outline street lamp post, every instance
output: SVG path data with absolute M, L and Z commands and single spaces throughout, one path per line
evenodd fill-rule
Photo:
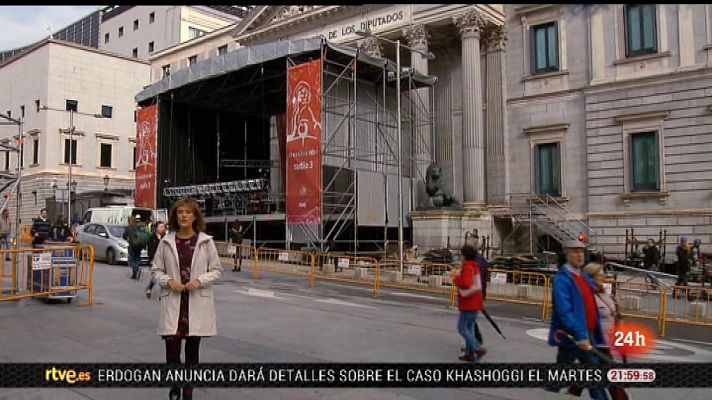
M 71 108 L 69 109 L 70 117 L 69 140 L 69 157 L 68 176 L 68 180 L 67 185 L 69 189 L 69 185 L 72 180 L 72 166 L 74 161 L 75 161 L 72 157 L 72 151 L 74 124 L 73 120 L 75 109 Z M 67 218 L 70 222 L 71 227 L 71 198 L 72 194 L 70 189 L 68 191 L 67 212 Z
M 104 118 L 103 114 L 92 114 L 79 112 L 75 110 L 76 105 L 73 107 L 67 107 L 63 110 L 49 107 L 45 105 L 40 110 L 61 111 L 66 112 L 67 110 L 70 114 L 69 141 L 68 154 L 69 152 L 68 169 L 68 174 L 67 187 L 68 191 L 67 204 L 67 217 L 70 222 L 72 217 L 71 210 L 72 188 L 69 187 L 70 183 L 75 190 L 76 188 L 76 181 L 72 181 L 72 164 L 76 161 L 76 157 L 73 158 L 73 133 L 75 129 L 74 122 L 74 113 L 97 118 Z
M 402 133 L 401 88 L 401 72 L 400 49 L 401 45 L 400 40 L 396 40 L 396 62 L 397 66 L 396 77 L 396 84 L 397 116 L 397 129 L 398 133 L 397 138 L 398 158 L 397 156 L 398 164 L 398 230 L 399 252 L 399 275 L 402 280 L 404 265 L 404 250 L 403 217 L 402 160 Z
M 399 274 L 402 278 L 404 267 L 404 244 L 403 221 L 403 203 L 402 170 L 402 124 L 401 95 L 401 71 L 402 69 L 400 55 L 400 51 L 401 47 L 413 52 L 420 54 L 430 60 L 435 58 L 434 54 L 430 51 L 424 52 L 401 44 L 400 38 L 394 41 L 386 38 L 374 36 L 369 30 L 360 30 L 355 32 L 358 36 L 365 37 L 372 37 L 378 40 L 390 43 L 396 45 L 396 87 L 397 125 L 397 144 L 398 192 L 397 196 L 398 200 L 398 237 L 399 259 Z

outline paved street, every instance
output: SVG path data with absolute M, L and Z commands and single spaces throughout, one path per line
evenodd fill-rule
M 216 288 L 219 336 L 204 340 L 201 347 L 201 361 L 210 362 L 456 362 L 461 340 L 455 329 L 456 311 L 447 309 L 447 299 L 442 297 L 382 289 L 383 298 L 373 299 L 371 288 L 318 281 L 315 288 L 309 288 L 307 278 L 264 273 L 261 281 L 253 282 L 249 270 L 237 273 L 225 269 L 224 278 Z M 96 264 L 96 304 L 92 307 L 77 306 L 76 301 L 71 304 L 47 304 L 34 300 L 0 303 L 0 319 L 2 326 L 0 337 L 0 362 L 160 362 L 164 360 L 163 343 L 155 333 L 158 304 L 156 297 L 148 301 L 143 294 L 147 273 L 142 282 L 127 280 L 126 267 Z M 538 389 L 197 389 L 195 398 L 216 399 L 458 399 L 560 399 L 568 396 L 552 394 Z M 507 339 L 501 339 L 483 319 L 482 328 L 489 353 L 482 362 L 540 362 L 553 360 L 554 350 L 545 344 L 546 325 L 536 319 L 536 310 L 491 301 L 487 307 L 503 329 Z M 166 389 L 14 389 L 1 391 L 0 399 L 157 399 L 166 397 Z M 659 346 L 645 361 L 712 362 L 712 344 L 669 339 L 659 341 Z M 633 389 L 631 398 L 662 399 L 709 399 L 709 392 L 704 390 L 655 390 Z M 531 317 L 515 317 L 517 313 Z

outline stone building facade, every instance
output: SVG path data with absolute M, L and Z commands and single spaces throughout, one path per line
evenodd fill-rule
M 21 224 L 27 226 L 49 199 L 55 197 L 59 201 L 67 196 L 69 141 L 70 112 L 66 111 L 67 102 L 76 101 L 77 112 L 74 116 L 73 153 L 75 153 L 72 171 L 77 193 L 105 190 L 104 177 L 109 174 L 108 189 L 129 189 L 134 187 L 133 162 L 136 132 L 134 94 L 149 82 L 149 66 L 147 62 L 55 39 L 48 39 L 0 66 L 0 111 L 24 122 L 24 164 L 21 188 Z M 14 175 L 17 170 L 17 156 L 14 152 L 0 151 L 0 170 Z M 0 126 L 0 143 L 17 146 L 17 127 L 10 125 Z M 15 214 L 15 200 L 19 197 L 15 195 L 10 203 L 11 214 Z M 58 190 L 51 189 L 54 181 Z
M 507 33 L 507 98 L 510 160 L 508 165 L 511 188 L 519 188 L 525 193 L 551 194 L 574 215 L 589 225 L 596 246 L 611 255 L 624 255 L 626 229 L 634 228 L 636 239 L 658 238 L 661 230 L 667 230 L 667 254 L 672 258 L 675 244 L 682 235 L 708 243 L 712 240 L 712 196 L 712 138 L 711 85 L 712 14 L 709 5 L 660 4 L 632 5 L 505 5 Z

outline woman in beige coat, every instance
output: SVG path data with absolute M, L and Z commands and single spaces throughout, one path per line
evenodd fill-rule
M 196 201 L 190 198 L 183 198 L 174 204 L 169 217 L 169 225 L 177 230 L 166 235 L 159 244 L 154 257 L 151 270 L 154 278 L 161 288 L 159 299 L 160 309 L 158 324 L 158 333 L 165 340 L 166 352 L 166 360 L 168 364 L 181 364 L 180 356 L 183 338 L 185 341 L 185 364 L 199 364 L 199 349 L 201 337 L 213 336 L 217 334 L 213 291 L 212 284 L 221 277 L 222 269 L 216 247 L 211 236 L 204 233 L 205 225 L 203 217 Z M 169 393 L 169 399 L 181 399 L 181 392 L 178 387 L 172 387 Z M 192 400 L 192 387 L 185 387 L 183 391 L 183 400 Z

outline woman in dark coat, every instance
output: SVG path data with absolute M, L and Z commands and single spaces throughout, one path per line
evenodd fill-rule
M 232 271 L 241 271 L 242 258 L 241 253 L 241 248 L 244 238 L 244 233 L 243 228 L 239 221 L 235 220 L 230 230 L 230 234 L 232 242 L 236 246 L 235 263 Z

